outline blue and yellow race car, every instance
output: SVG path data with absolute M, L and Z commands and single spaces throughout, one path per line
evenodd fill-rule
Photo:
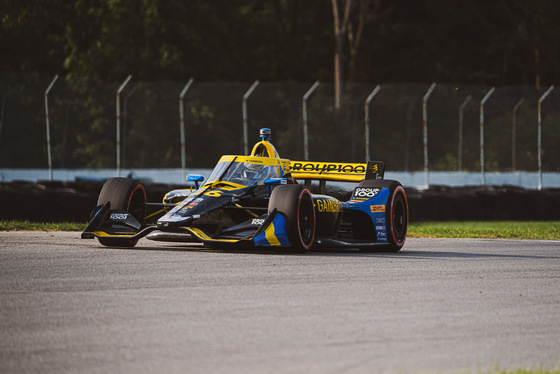
M 143 237 L 154 240 L 189 243 L 197 242 L 216 247 L 273 247 L 279 251 L 301 253 L 317 247 L 349 247 L 367 251 L 382 250 L 395 252 L 400 250 L 406 239 L 408 223 L 408 205 L 405 190 L 398 181 L 383 179 L 385 166 L 382 162 L 348 163 L 293 161 L 281 158 L 272 143 L 270 129 L 260 129 L 261 141 L 256 144 L 249 156 L 223 155 L 206 181 L 199 175 L 188 175 L 186 180 L 194 183 L 194 188 L 174 190 L 166 194 L 162 203 L 147 203 L 145 188 L 137 181 L 127 178 L 111 178 L 104 184 L 89 223 L 80 237 L 87 239 L 96 238 L 105 246 L 132 247 Z M 330 182 L 356 182 L 350 200 L 344 202 L 325 194 L 326 183 Z M 318 184 L 320 194 L 310 193 L 312 183 Z

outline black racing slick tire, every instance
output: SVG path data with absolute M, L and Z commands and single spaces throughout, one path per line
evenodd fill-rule
M 143 224 L 146 213 L 146 193 L 144 187 L 135 180 L 128 178 L 110 178 L 103 186 L 100 193 L 97 204 L 98 206 L 103 205 L 107 202 L 110 202 L 110 209 L 117 210 L 124 210 L 130 213 L 137 220 Z M 105 246 L 132 247 L 139 241 L 125 238 L 105 238 L 99 237 L 99 242 Z
M 392 252 L 397 252 L 401 249 L 405 242 L 408 228 L 408 221 L 409 217 L 407 197 L 404 189 L 400 182 L 392 180 L 367 180 L 360 183 L 358 187 L 389 188 L 389 195 L 385 211 L 386 218 L 388 246 L 383 249 Z M 362 251 L 374 250 L 375 247 L 361 248 Z
M 269 214 L 275 209 L 286 217 L 288 236 L 291 246 L 291 252 L 300 253 L 304 253 L 312 247 L 315 235 L 315 225 L 316 221 L 315 212 L 312 195 L 308 189 L 301 185 L 295 184 L 293 185 L 281 185 L 274 188 L 269 201 L 268 210 Z

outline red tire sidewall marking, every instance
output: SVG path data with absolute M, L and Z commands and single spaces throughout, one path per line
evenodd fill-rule
M 312 203 L 313 221 L 313 230 L 311 239 L 308 246 L 305 243 L 301 242 L 302 245 L 306 250 L 310 248 L 314 241 L 315 227 L 315 209 L 314 209 L 312 196 L 308 189 L 303 189 L 305 190 L 302 190 L 299 196 L 298 202 L 297 219 L 297 224 L 300 241 L 301 241 L 302 237 L 301 231 L 300 230 L 300 226 L 299 222 L 300 218 L 300 212 L 301 206 L 300 202 L 302 201 L 304 194 L 308 195 Z
M 390 218 L 390 222 L 391 234 L 394 241 L 397 245 L 402 246 L 404 243 L 406 239 L 406 234 L 403 238 L 402 241 L 398 241 L 395 236 L 394 228 L 393 215 L 394 204 L 396 196 L 399 191 L 402 192 L 402 197 L 403 195 L 405 205 L 404 208 L 406 211 L 406 225 L 408 228 L 408 205 L 407 201 L 406 194 L 403 187 L 401 186 L 397 186 L 394 191 L 391 201 Z
M 144 187 L 141 185 L 139 184 L 135 186 L 135 187 L 130 193 L 127 205 L 127 211 L 129 211 L 131 201 L 134 195 L 137 190 L 141 190 L 144 197 L 144 201 L 146 201 L 146 193 Z

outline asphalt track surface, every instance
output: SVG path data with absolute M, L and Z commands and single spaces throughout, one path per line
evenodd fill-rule
M 402 251 L 395 254 L 364 254 L 350 250 L 313 252 L 303 255 L 279 255 L 272 252 L 233 252 L 184 247 L 141 240 L 135 249 L 111 249 L 99 246 L 96 240 L 80 240 L 77 233 L 31 232 L 0 232 L 0 373 L 436 373 L 525 368 L 560 368 L 560 241 L 429 239 L 408 239 Z

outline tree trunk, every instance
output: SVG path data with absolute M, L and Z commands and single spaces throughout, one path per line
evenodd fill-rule
M 352 1 L 353 0 L 345 0 L 344 13 L 341 18 L 338 0 L 332 0 L 333 15 L 334 21 L 335 50 L 334 59 L 334 74 L 335 96 L 335 108 L 340 110 L 342 99 L 343 71 L 343 58 L 346 38 L 346 34 Z

